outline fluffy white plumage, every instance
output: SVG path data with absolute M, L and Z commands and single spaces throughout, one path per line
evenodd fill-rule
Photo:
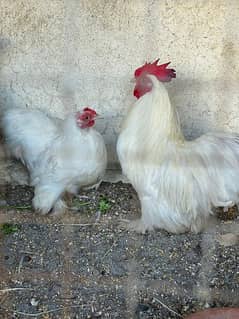
M 200 232 L 208 220 L 209 216 L 213 214 L 212 206 L 229 206 L 234 203 L 238 205 L 239 199 L 239 135 L 228 133 L 208 133 L 192 141 L 186 141 L 181 131 L 179 120 L 175 108 L 171 105 L 166 88 L 152 75 L 148 75 L 153 84 L 152 90 L 140 98 L 130 110 L 118 139 L 117 146 L 117 153 L 124 173 L 137 191 L 141 204 L 142 218 L 131 223 L 131 227 L 137 231 L 142 232 L 156 228 L 161 228 L 173 233 L 181 233 L 187 231 Z
M 31 185 L 35 187 L 35 195 L 33 199 L 33 204 L 34 208 L 44 214 L 48 213 L 53 208 L 53 212 L 59 212 L 65 209 L 64 203 L 61 199 L 61 195 L 66 191 L 72 193 L 76 193 L 79 188 L 99 182 L 103 175 L 106 167 L 107 158 L 105 145 L 102 136 L 91 127 L 87 128 L 80 128 L 76 120 L 76 114 L 71 114 L 64 120 L 51 117 L 39 110 L 30 110 L 19 108 L 12 108 L 3 112 L 2 123 L 3 131 L 6 139 L 6 143 L 12 155 L 21 160 L 27 167 L 30 173 Z

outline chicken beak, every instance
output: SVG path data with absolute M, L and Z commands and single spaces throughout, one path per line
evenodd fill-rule
M 95 119 L 99 120 L 97 119 L 103 119 L 105 118 L 97 113 L 95 117 Z
M 136 79 L 135 81 L 135 78 L 132 78 L 130 81 L 130 83 L 135 83 Z

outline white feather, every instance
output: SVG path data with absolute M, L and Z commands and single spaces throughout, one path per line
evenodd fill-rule
M 140 220 L 134 223 L 133 227 L 137 230 L 144 232 L 158 227 L 174 233 L 178 233 L 190 230 L 196 232 L 201 231 L 211 214 L 213 206 L 228 206 L 239 201 L 239 135 L 227 133 L 208 133 L 193 141 L 186 141 L 181 131 L 179 120 L 176 111 L 171 104 L 165 87 L 153 75 L 148 75 L 153 83 L 153 89 L 138 100 L 129 112 L 127 116 L 117 143 L 117 151 L 123 172 L 131 182 L 138 194 L 141 204 L 142 215 Z
M 2 124 L 7 144 L 12 154 L 21 160 L 28 167 L 31 179 L 31 183 L 35 188 L 35 195 L 33 201 L 34 208 L 44 213 L 48 213 L 54 206 L 55 211 L 64 209 L 64 204 L 61 200 L 61 196 L 65 191 L 76 192 L 78 188 L 98 182 L 103 176 L 106 166 L 107 158 L 105 145 L 102 136 L 92 128 L 80 129 L 76 124 L 75 114 L 70 115 L 64 120 L 57 119 L 48 116 L 39 110 L 29 110 L 17 108 L 12 108 L 3 112 Z

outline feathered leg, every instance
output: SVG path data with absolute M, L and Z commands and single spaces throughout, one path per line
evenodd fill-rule
M 58 199 L 55 203 L 53 208 L 52 210 L 52 214 L 56 216 L 57 215 L 61 215 L 66 211 L 67 207 L 67 206 L 63 200 L 62 199 Z
M 140 233 L 144 233 L 147 231 L 151 231 L 155 229 L 163 229 L 169 232 L 174 233 L 182 233 L 190 229 L 186 224 L 182 222 L 177 213 L 172 211 L 167 205 L 167 203 L 161 203 L 152 196 L 145 195 L 140 198 L 141 206 L 141 210 L 142 214 L 140 219 L 133 221 L 129 222 L 128 227 L 129 229 Z
M 52 208 L 54 211 L 54 213 L 58 212 L 62 212 L 65 208 L 65 206 L 63 202 L 60 198 L 61 195 L 63 191 L 64 190 L 57 185 L 37 185 L 35 188 L 35 195 L 33 199 L 33 204 L 34 208 L 42 214 L 46 214 L 50 212 Z

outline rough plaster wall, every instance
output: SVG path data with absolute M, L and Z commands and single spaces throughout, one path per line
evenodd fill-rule
M 110 163 L 114 164 L 117 160 L 115 153 L 115 143 L 121 120 L 127 109 L 133 102 L 131 77 L 135 68 L 147 60 L 152 60 L 160 56 L 162 62 L 172 61 L 172 65 L 177 71 L 177 79 L 168 85 L 172 102 L 178 106 L 183 127 L 187 136 L 196 136 L 214 127 L 239 130 L 238 105 L 239 67 L 237 61 L 239 50 L 238 32 L 239 28 L 239 0 L 133 0 L 38 0 L 0 0 L 1 19 L 0 58 L 0 103 L 43 109 L 62 118 L 70 111 L 85 105 L 90 105 L 107 118 L 99 123 L 98 128 L 104 135 L 108 146 Z

